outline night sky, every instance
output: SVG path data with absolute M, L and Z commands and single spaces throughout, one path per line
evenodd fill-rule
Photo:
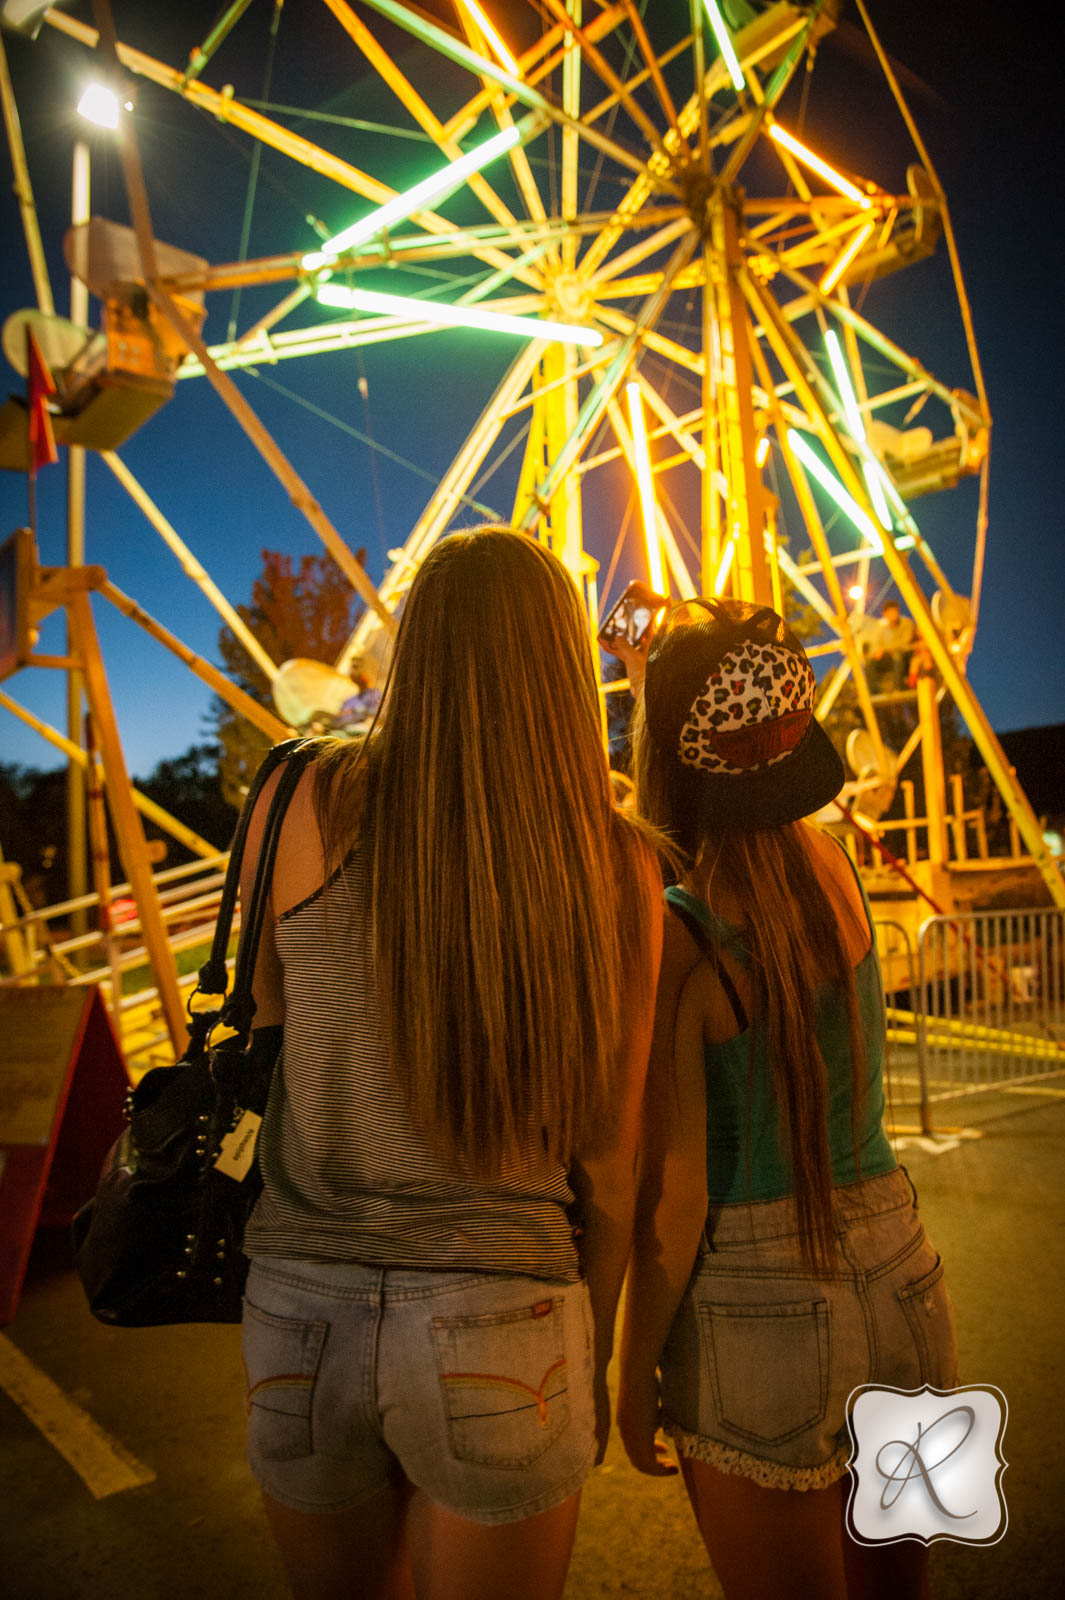
M 1057 245 L 1060 222 L 1060 119 L 1016 14 L 1000 7 L 871 0 L 873 18 L 891 55 L 906 67 L 908 98 L 950 200 L 993 415 L 990 524 L 980 624 L 969 673 L 993 726 L 1000 731 L 1065 721 L 1060 418 L 1061 345 Z M 378 580 L 515 352 L 513 343 L 450 331 L 398 345 L 265 367 L 237 381 L 352 548 L 366 547 L 370 575 Z M 233 604 L 247 601 L 263 547 L 318 555 L 318 541 L 204 380 L 193 380 L 119 452 Z M 138 138 L 157 237 L 217 262 L 238 257 L 252 146 L 246 138 L 139 79 Z M 59 312 L 69 309 L 60 246 L 68 214 L 71 143 L 86 128 L 73 109 L 92 64 L 87 52 L 45 27 L 35 42 L 4 34 Z M 219 619 L 100 460 L 88 457 L 86 556 L 196 651 L 215 661 Z M 130 770 L 139 775 L 205 737 L 210 691 L 130 623 L 98 601 L 96 612 Z M 270 100 L 409 127 L 323 7 L 289 5 L 282 14 Z M 897 126 L 881 118 L 875 75 L 857 52 L 857 15 L 847 6 L 839 36 L 822 47 L 827 94 L 818 113 L 823 139 L 830 122 L 852 169 L 878 178 L 900 149 Z M 251 256 L 314 247 L 308 212 L 338 230 L 366 205 L 271 152 L 263 153 L 249 243 Z M 911 354 L 953 386 L 971 387 L 940 247 L 936 262 L 894 276 L 894 331 Z M 217 0 L 187 0 L 180 6 L 113 1 L 119 38 L 177 66 L 217 17 Z M 438 165 L 419 142 L 303 121 L 298 129 L 398 187 Z M 976 517 L 976 480 L 912 508 L 954 582 L 967 589 Z M 240 97 L 261 99 L 272 5 L 257 0 L 203 77 L 213 88 L 232 81 Z M 34 303 L 17 208 L 8 182 L 0 199 L 0 315 Z M 60 563 L 65 546 L 64 466 L 41 472 L 38 543 L 44 563 Z M 121 171 L 106 134 L 93 134 L 93 212 L 128 221 Z M 7 681 L 4 690 L 56 727 L 65 720 L 62 675 L 37 669 Z M 0 759 L 47 767 L 59 764 L 55 751 L 0 708 Z M 0 472 L 0 538 L 26 520 L 25 477 Z M 624 498 L 585 533 L 593 553 L 607 563 Z M 226 337 L 230 295 L 210 300 L 207 342 Z M 237 318 L 241 330 L 285 290 L 245 295 Z M 478 497 L 482 512 L 509 510 L 501 485 L 490 482 Z M 655 18 L 671 6 L 684 33 L 685 0 L 651 0 Z M 368 435 L 412 465 L 370 456 Z M 42 636 L 40 650 L 61 648 L 55 623 Z M 811 130 L 822 78 L 820 61 L 811 86 Z M 3 362 L 4 389 L 21 391 L 21 379 Z M 314 407 L 341 417 L 346 432 L 319 419 Z M 496 1 L 501 24 L 516 7 Z M 66 8 L 90 21 L 89 5 Z M 479 520 L 471 507 L 456 524 Z

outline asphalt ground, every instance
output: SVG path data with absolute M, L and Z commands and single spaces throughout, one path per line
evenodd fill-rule
M 116 1330 L 96 1324 L 85 1309 L 61 1235 L 41 1233 L 16 1317 L 0 1337 L 0 1595 L 5 1600 L 170 1600 L 192 1593 L 206 1600 L 284 1600 L 286 1590 L 243 1454 L 243 1413 L 239 1329 L 224 1327 Z M 928 1140 L 902 1135 L 899 1152 L 917 1186 L 926 1225 L 945 1261 L 958 1324 L 963 1381 L 994 1384 L 1008 1397 L 1009 1417 L 1003 1445 L 1009 1527 L 999 1543 L 985 1548 L 938 1541 L 931 1552 L 936 1600 L 1050 1600 L 1065 1595 L 1065 1390 L 1062 1377 L 1065 1298 L 1065 1078 L 937 1108 L 937 1126 L 962 1128 Z M 638 1595 L 658 1600 L 709 1600 L 720 1595 L 678 1481 L 641 1479 L 628 1467 L 617 1439 L 586 1489 L 566 1600 Z M 899 1096 L 895 1111 L 901 1126 L 912 1112 Z

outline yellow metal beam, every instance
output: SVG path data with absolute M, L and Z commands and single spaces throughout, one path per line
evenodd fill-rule
M 184 1050 L 188 1036 L 185 1012 L 141 822 L 135 807 L 94 622 L 88 592 L 73 593 L 68 604 L 68 627 L 84 666 L 85 693 L 99 742 L 110 812 L 126 872 L 138 910 L 144 940 L 156 980 L 167 1028 L 176 1054 Z

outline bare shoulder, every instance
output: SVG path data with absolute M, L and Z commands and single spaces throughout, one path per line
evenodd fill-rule
M 694 939 L 679 917 L 670 910 L 663 896 L 664 916 L 663 920 L 662 951 L 658 991 L 658 1008 L 664 1013 L 675 1014 L 682 993 L 689 986 L 689 982 L 701 968 L 710 973 L 710 968 Z
M 316 890 L 326 875 L 312 794 L 315 790 L 315 768 L 311 765 L 301 775 L 286 808 L 273 869 L 273 912 L 277 917 Z M 266 780 L 257 800 L 248 829 L 248 846 L 241 880 L 250 881 L 261 849 L 265 823 L 283 768 L 279 768 Z

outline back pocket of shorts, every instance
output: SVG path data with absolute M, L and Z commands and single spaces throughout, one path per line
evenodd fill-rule
M 265 1460 L 294 1460 L 314 1453 L 312 1422 L 314 1388 L 328 1327 L 326 1322 L 306 1322 L 276 1317 L 245 1301 L 243 1325 L 243 1345 L 247 1384 L 249 1442 L 255 1453 Z
M 957 1383 L 957 1359 L 953 1314 L 943 1277 L 943 1261 L 937 1256 L 935 1264 L 931 1270 L 912 1284 L 898 1291 L 898 1297 L 907 1318 L 918 1352 L 921 1382 L 937 1388 L 951 1388 Z
M 829 1337 L 828 1307 L 824 1300 L 770 1304 L 746 1305 L 698 1304 L 704 1331 L 703 1349 L 717 1418 L 726 1429 L 747 1440 L 770 1445 L 786 1442 L 819 1423 L 825 1415 L 828 1395 Z
M 549 1448 L 569 1422 L 568 1374 L 564 1340 L 563 1298 L 542 1299 L 533 1305 L 497 1314 L 432 1318 L 431 1331 L 438 1364 L 439 1380 L 453 1458 L 475 1464 L 518 1469 L 529 1465 Z

